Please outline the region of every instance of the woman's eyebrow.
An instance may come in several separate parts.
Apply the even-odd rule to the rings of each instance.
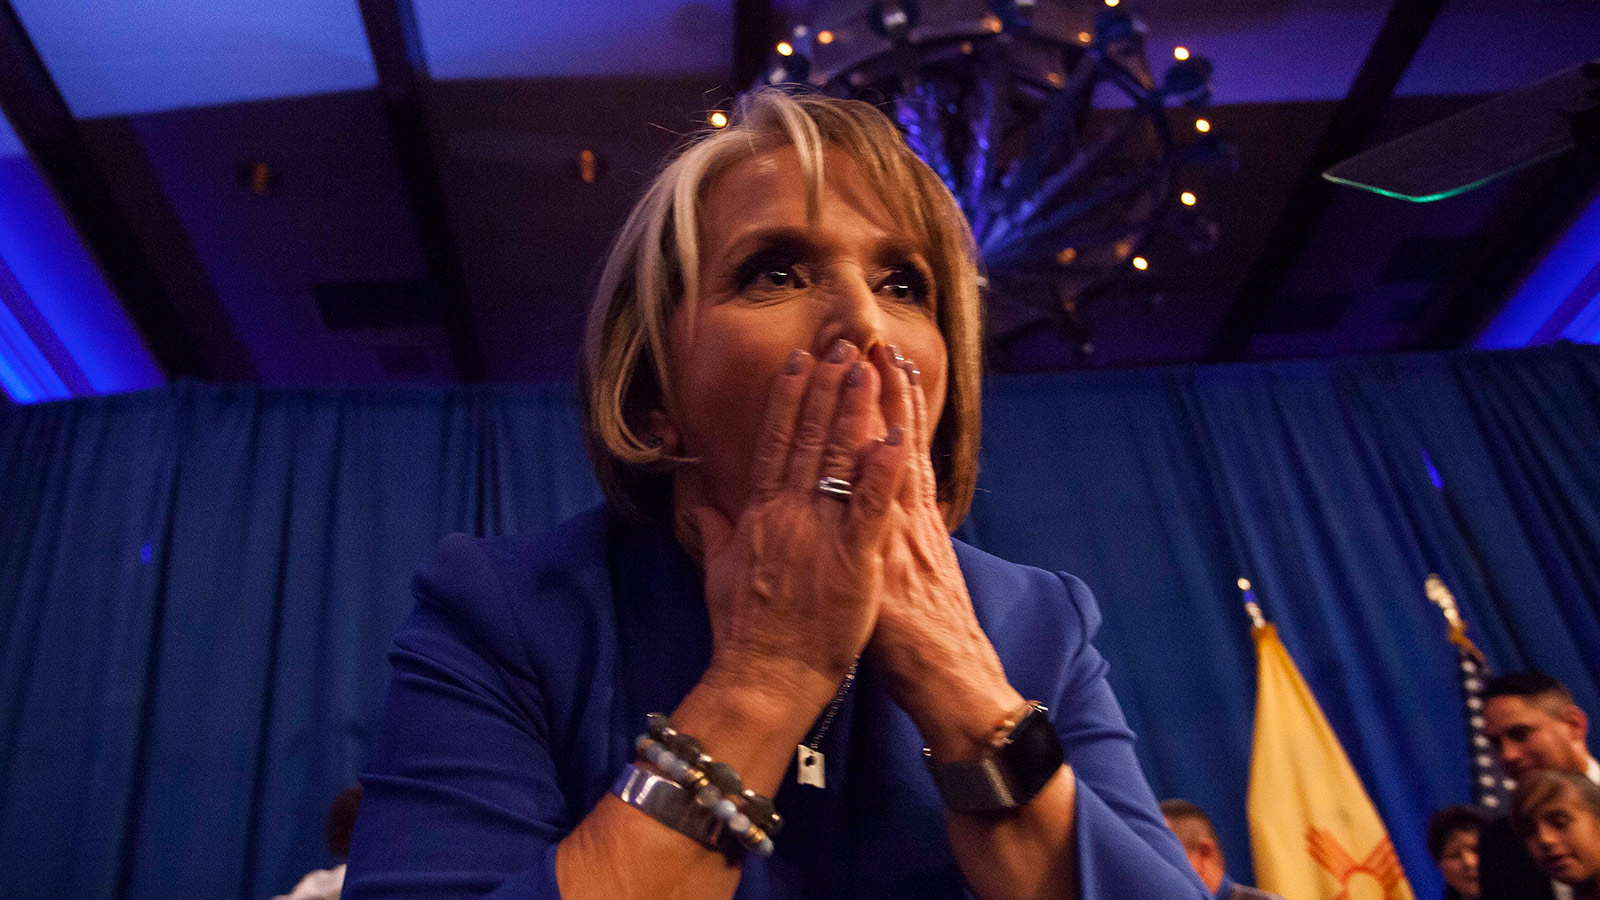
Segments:
[[[808,254],[816,249],[816,244],[802,231],[788,226],[755,229],[740,236],[727,247],[722,256],[724,262],[734,264],[741,262],[754,250],[775,249],[794,250],[803,254]]]
[[[902,261],[921,261],[925,263],[930,256],[922,245],[911,239],[899,236],[889,236],[879,240],[873,250],[874,258],[879,261],[889,260]]]
[[[754,252],[773,249],[790,252],[800,258],[814,258],[827,255],[827,247],[815,240],[805,229],[789,226],[775,226],[754,229],[738,236],[720,255],[719,264],[724,267],[741,265]],[[868,258],[872,264],[879,265],[909,262],[928,266],[929,253],[919,242],[900,235],[887,235],[875,240],[869,247]]]

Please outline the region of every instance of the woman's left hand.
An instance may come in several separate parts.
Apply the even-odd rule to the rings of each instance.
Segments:
[[[1025,699],[1009,684],[999,657],[978,622],[938,503],[936,482],[930,454],[933,427],[915,363],[892,358],[879,347],[874,358],[882,376],[886,401],[897,391],[910,394],[913,426],[909,439],[915,441],[899,498],[892,512],[884,563],[883,595],[878,622],[866,652],[886,677],[888,691],[917,725],[934,757],[942,761],[978,758],[986,750],[996,725],[1021,705]]]

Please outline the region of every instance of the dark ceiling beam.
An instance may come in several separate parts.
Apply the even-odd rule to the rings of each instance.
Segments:
[[[194,339],[185,326],[174,301],[141,249],[135,232],[120,210],[108,182],[87,148],[74,117],[9,0],[0,0],[0,107],[53,191],[146,343],[154,359],[167,376],[205,378],[211,376]]]
[[[450,231],[446,203],[426,125],[421,96],[422,85],[429,79],[418,26],[411,0],[358,0],[378,79],[379,91],[399,158],[422,249],[457,376],[464,382],[483,382],[485,370],[467,302],[463,274]]]
[[[1347,94],[1340,103],[1299,174],[1293,190],[1264,247],[1212,339],[1207,361],[1228,361],[1242,359],[1257,328],[1279,298],[1284,283],[1305,250],[1340,187],[1322,178],[1322,172],[1364,148],[1382,111],[1411,62],[1446,0],[1395,0]]]
[[[753,85],[762,72],[769,54],[773,37],[774,18],[771,0],[734,0],[733,19],[734,48],[730,90],[740,93]]]

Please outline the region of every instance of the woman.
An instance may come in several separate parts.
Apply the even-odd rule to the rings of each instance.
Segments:
[[[1480,897],[1478,844],[1480,830],[1488,820],[1487,815],[1475,806],[1454,805],[1439,810],[1431,817],[1427,830],[1428,847],[1446,884],[1445,900],[1476,900]]]
[[[667,166],[634,210],[607,259],[590,321],[583,371],[586,434],[608,505],[537,540],[448,538],[416,581],[420,607],[396,640],[395,671],[348,872],[350,897],[887,897],[1204,897],[1138,770],[1127,729],[1088,638],[1099,622],[1091,596],[1078,580],[1009,564],[949,540],[969,505],[975,481],[980,377],[978,276],[971,237],[952,198],[881,113],[866,105],[764,90],[746,97],[733,124],[694,143]]]

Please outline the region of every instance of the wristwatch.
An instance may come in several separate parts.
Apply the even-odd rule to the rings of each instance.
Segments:
[[[939,763],[924,749],[925,762],[946,807],[955,812],[976,813],[1003,811],[1026,805],[1058,771],[1064,760],[1063,751],[1046,707],[1036,701],[1028,701],[1026,705],[1001,723],[990,746],[982,759]]]

